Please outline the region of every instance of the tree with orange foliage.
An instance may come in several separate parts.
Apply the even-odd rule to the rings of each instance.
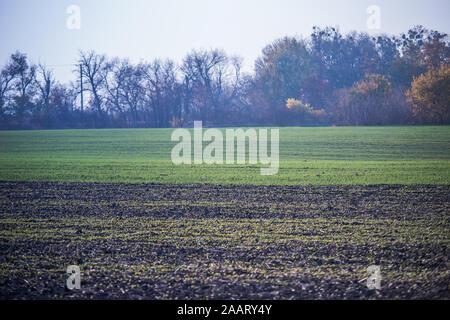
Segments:
[[[438,35],[440,36],[436,35],[431,41],[424,43],[423,51],[421,54],[421,58],[424,64],[430,68],[439,68],[441,63],[450,64],[450,47],[448,43],[444,41],[441,41],[441,39],[445,39],[447,35]]]
[[[391,84],[386,78],[386,77],[375,74],[366,74],[365,78],[355,83],[350,91],[348,106],[343,110],[348,121],[360,125],[378,125],[384,123],[386,119],[384,119],[387,114],[386,110],[389,106],[387,102],[392,92]]]
[[[411,85],[411,89],[407,93],[408,101],[413,104],[413,112],[415,117],[420,121],[428,123],[433,123],[446,124],[450,123],[450,66],[447,64],[441,63],[438,69],[431,68],[425,73],[414,79]]]

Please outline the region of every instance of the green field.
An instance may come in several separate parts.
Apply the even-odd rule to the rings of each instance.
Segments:
[[[1,131],[0,137],[0,299],[450,299],[450,276],[448,271],[450,210],[450,126],[432,127],[362,127],[280,128],[280,168],[278,176],[262,176],[258,166],[250,165],[172,165],[170,154],[175,142],[170,141],[172,129],[62,130],[54,131]],[[82,269],[82,290],[71,291],[66,288],[67,266],[76,264]],[[381,289],[372,290],[367,287],[367,268],[372,264],[381,267]]]
[[[44,131],[0,131],[0,181],[131,182],[240,184],[269,185],[284,185],[311,184],[315,185],[348,184],[360,185],[377,184],[448,184],[450,175],[450,126],[445,126],[425,127],[337,127],[315,128],[280,128],[280,169],[277,176],[261,176],[258,165],[173,165],[170,158],[171,149],[176,143],[170,141],[171,129],[66,130]]]

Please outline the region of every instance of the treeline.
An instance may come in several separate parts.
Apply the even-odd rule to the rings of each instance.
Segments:
[[[203,120],[206,125],[214,126],[293,125],[369,125],[450,124],[450,47],[446,34],[417,26],[399,36],[380,35],[375,37],[364,33],[352,32],[345,35],[333,27],[322,28],[314,27],[311,36],[306,39],[287,37],[277,40],[265,47],[256,62],[254,74],[242,73],[242,58],[229,56],[223,50],[193,50],[178,64],[170,60],[157,60],[135,64],[126,59],[111,58],[94,52],[80,52],[78,61],[74,66],[74,74],[83,80],[64,85],[55,80],[51,69],[44,65],[30,64],[25,53],[15,52],[0,70],[0,129],[140,127],[167,127],[190,126],[193,120]]]

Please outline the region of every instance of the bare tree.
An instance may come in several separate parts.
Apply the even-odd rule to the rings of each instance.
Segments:
[[[100,114],[102,113],[102,109],[103,99],[101,94],[101,90],[103,89],[105,77],[103,73],[107,62],[105,55],[101,55],[97,54],[93,51],[86,52],[80,51],[80,57],[79,62],[82,66],[82,74],[85,81],[85,90],[91,93],[93,97],[93,106],[96,111]]]
[[[40,95],[40,103],[44,110],[44,111],[48,110],[50,101],[50,97],[55,81],[53,77],[53,73],[50,69],[49,71],[46,66],[40,63],[37,68],[36,84],[39,89]]]
[[[124,80],[124,76],[120,64],[120,60],[115,58],[108,62],[105,66],[103,74],[106,93],[106,102],[108,110],[113,112],[117,112],[125,116],[125,110],[121,102],[121,95],[120,91]]]
[[[17,52],[11,55],[10,71],[14,76],[13,80],[14,86],[16,90],[14,109],[15,116],[18,118],[22,118],[24,114],[32,108],[32,99],[34,95],[35,91],[35,86],[36,66],[28,64],[27,57],[24,53]]]
[[[230,58],[222,50],[198,51],[193,50],[184,60],[181,69],[183,73],[185,81],[185,86],[188,86],[187,90],[193,91],[190,100],[190,109],[204,120],[216,120],[223,118],[225,110],[236,96],[241,82],[241,59],[237,58]]]
[[[163,62],[160,60],[156,60],[151,63],[141,65],[142,73],[145,81],[146,105],[152,116],[154,124],[158,127],[167,127],[170,123],[173,117],[182,118],[182,112],[179,85],[177,78],[176,67],[173,61],[167,60]]]
[[[144,100],[144,91],[142,77],[142,67],[132,65],[127,59],[123,60],[113,59],[107,63],[104,74],[105,76],[105,86],[107,93],[107,101],[113,112],[118,112],[126,118],[127,114],[131,116],[131,126],[137,126],[139,119],[139,110],[140,110]]]
[[[9,98],[8,95],[12,89],[12,85],[11,85],[15,75],[14,74],[11,69],[10,65],[6,65],[0,72],[0,118],[3,118],[5,114],[5,109],[8,103]]]

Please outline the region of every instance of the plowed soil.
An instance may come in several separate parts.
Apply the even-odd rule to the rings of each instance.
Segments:
[[[107,299],[368,299],[450,299],[449,247],[450,233],[450,186],[401,185],[349,186],[265,186],[72,183],[0,182],[0,299],[73,299],[84,298]],[[81,289],[70,290],[66,288],[67,268],[70,264],[81,267]],[[381,271],[381,289],[372,291],[367,286],[367,267],[377,264]]]

